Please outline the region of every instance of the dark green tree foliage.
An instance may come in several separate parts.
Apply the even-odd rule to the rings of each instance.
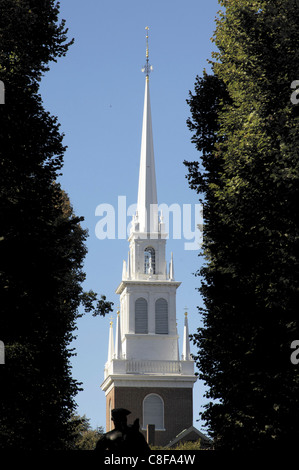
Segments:
[[[97,442],[104,433],[104,429],[101,427],[97,427],[96,429],[92,429],[89,420],[85,415],[81,417],[82,416],[73,415],[71,419],[73,426],[74,431],[73,438],[73,443],[70,450],[95,450],[96,444]]]
[[[202,312],[204,324],[192,338],[199,348],[197,359],[200,375],[208,386],[207,397],[211,399],[203,414],[217,449],[274,449],[278,446],[293,447],[299,440],[299,369],[290,360],[292,341],[298,339],[299,329],[298,305],[299,301],[299,215],[298,211],[299,189],[299,149],[298,108],[291,103],[291,83],[299,77],[299,8],[294,0],[271,0],[265,1],[231,0],[219,2],[226,10],[219,14],[214,40],[219,52],[214,54],[213,74],[197,78],[194,94],[189,99],[192,116],[188,124],[193,134],[193,141],[202,153],[201,162],[188,163],[190,185],[200,193],[204,203],[204,241],[203,250],[206,262],[197,274],[202,277],[200,290],[206,306]]]
[[[57,119],[44,110],[37,88],[43,73],[48,70],[48,64],[66,53],[71,42],[67,43],[64,22],[58,24],[59,5],[51,0],[0,0],[0,78],[6,85],[6,104],[1,107],[0,148],[0,338],[5,343],[6,363],[0,369],[0,448],[11,448],[23,450],[67,449],[72,437],[72,425],[70,417],[75,408],[74,398],[81,385],[71,377],[70,357],[73,353],[69,345],[73,338],[79,306],[82,302],[96,314],[104,314],[111,310],[111,303],[106,301],[104,297],[95,305],[96,297],[93,292],[83,293],[82,286],[85,276],[82,268],[86,251],[85,242],[87,234],[80,225],[82,218],[76,217],[66,195],[56,182],[63,164],[64,147]]]

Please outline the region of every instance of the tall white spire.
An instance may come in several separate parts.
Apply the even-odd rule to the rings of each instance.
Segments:
[[[149,75],[152,69],[149,63],[148,40],[148,27],[146,27],[147,33],[146,66],[142,69],[146,74],[144,105],[140,160],[139,183],[138,189],[137,212],[140,232],[158,232],[158,217],[157,198],[156,181],[152,124],[149,86]]]

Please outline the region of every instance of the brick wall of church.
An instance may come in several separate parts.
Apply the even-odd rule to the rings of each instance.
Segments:
[[[141,429],[143,424],[143,411],[142,407],[144,398],[150,393],[154,393],[160,396],[164,402],[164,425],[165,431],[156,431],[155,436],[155,445],[162,446],[166,445],[182,431],[192,426],[193,422],[192,388],[190,388],[138,387],[114,387],[107,396],[106,400],[106,429],[108,432],[110,419],[109,412],[109,403],[111,399],[111,408],[126,408],[132,412],[128,417],[128,424],[132,424],[136,418],[139,418]],[[146,430],[143,430],[144,434],[146,438]]]

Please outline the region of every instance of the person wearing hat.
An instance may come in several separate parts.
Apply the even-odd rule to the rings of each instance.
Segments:
[[[149,453],[150,449],[143,435],[139,430],[139,419],[137,418],[132,425],[127,425],[127,417],[131,412],[123,408],[116,408],[111,411],[111,418],[115,426],[113,430],[106,433],[98,440],[95,450],[98,451],[109,451],[128,455]]]

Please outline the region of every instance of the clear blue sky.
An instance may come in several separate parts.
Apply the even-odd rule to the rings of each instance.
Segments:
[[[189,90],[193,90],[196,75],[209,68],[208,60],[216,46],[210,41],[215,29],[215,17],[219,9],[218,0],[126,0],[79,0],[61,0],[61,18],[65,18],[69,31],[69,38],[76,38],[66,57],[51,65],[51,69],[43,79],[40,88],[46,110],[57,116],[65,135],[64,142],[67,147],[63,175],[60,179],[63,189],[68,193],[76,215],[84,217],[83,227],[89,229],[88,252],[84,267],[87,276],[84,288],[105,295],[118,306],[120,298],[114,293],[122,274],[122,260],[127,258],[128,244],[126,240],[99,240],[95,234],[95,226],[99,219],[95,214],[96,207],[104,202],[117,208],[118,196],[127,196],[127,205],[136,204],[145,77],[140,71],[145,62],[145,26],[150,26],[150,62],[155,69],[150,78],[150,84],[158,198],[158,203],[175,204],[198,204],[196,193],[188,188],[183,160],[196,160],[199,156],[190,140],[191,135],[186,125],[190,112],[186,102]],[[105,395],[99,387],[103,380],[103,370],[107,357],[109,318],[85,316],[78,321],[77,339],[72,346],[76,348],[77,356],[72,359],[73,376],[83,383],[84,391],[77,395],[78,413],[88,417],[92,426],[105,426]],[[200,295],[196,290],[200,281],[192,274],[201,266],[197,251],[184,250],[185,240],[172,239],[172,232],[167,243],[167,258],[174,252],[175,279],[183,282],[177,292],[177,316],[181,350],[182,344],[184,306],[188,306],[190,334],[201,324],[196,306],[203,304]],[[194,388],[194,425],[201,430],[203,424],[196,421],[205,401],[203,383],[197,382]],[[197,352],[191,344],[191,352]]]

